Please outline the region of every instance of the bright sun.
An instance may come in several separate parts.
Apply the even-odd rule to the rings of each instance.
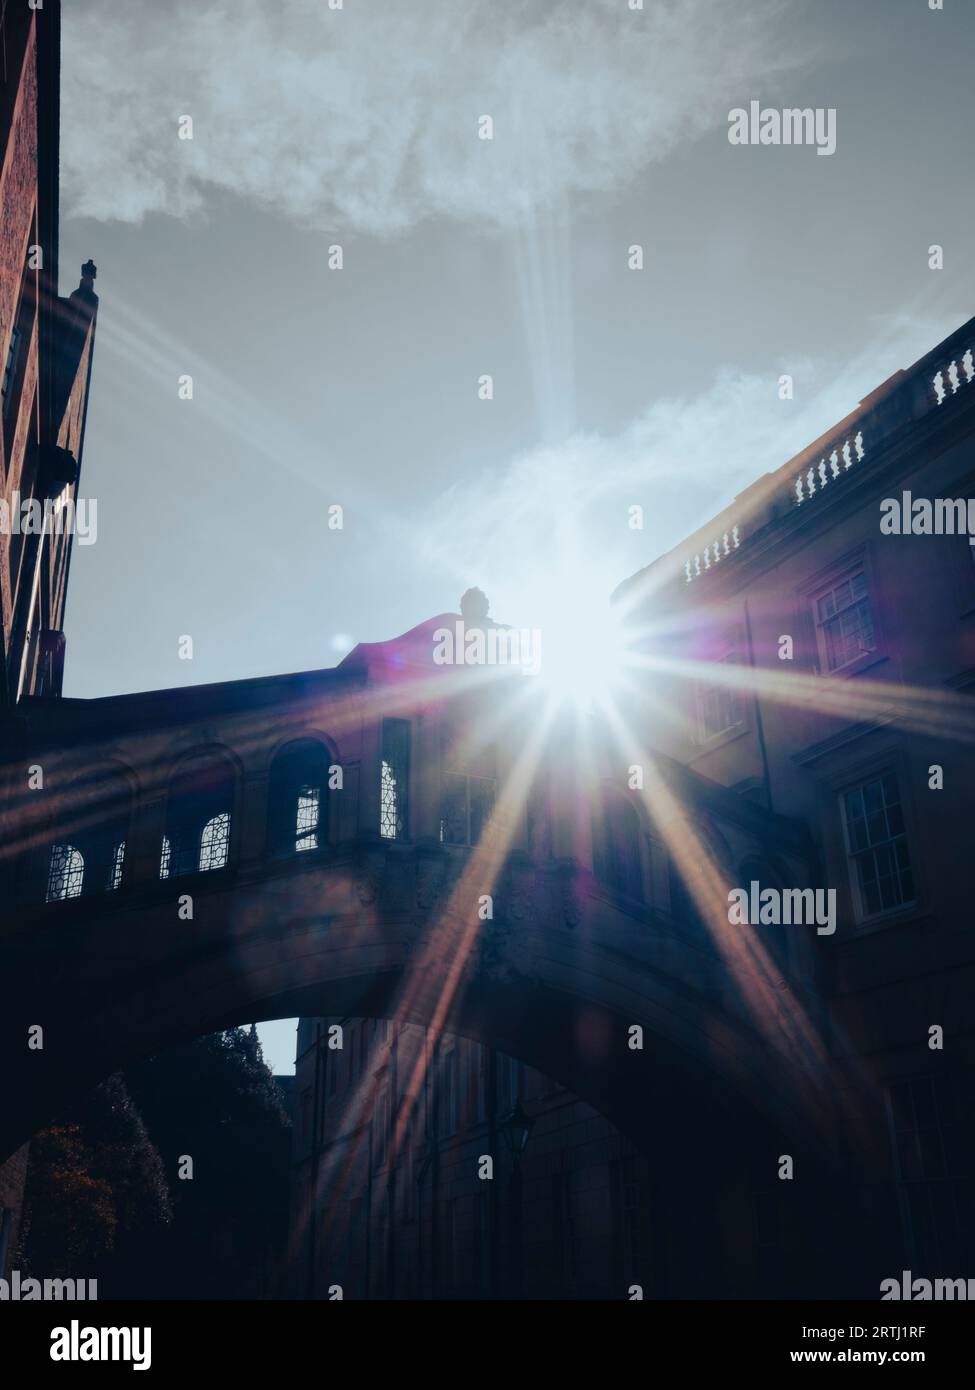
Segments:
[[[538,589],[525,595],[524,611],[530,614],[540,647],[539,683],[553,701],[572,704],[582,711],[605,705],[622,678],[626,657],[626,640],[619,612],[590,580],[578,574],[567,581],[540,584]]]

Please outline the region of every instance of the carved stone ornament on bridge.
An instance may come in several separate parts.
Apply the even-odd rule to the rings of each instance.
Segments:
[[[472,954],[472,963],[478,972],[493,980],[505,979],[512,974],[509,947],[511,936],[511,927],[501,919],[481,921],[478,932],[476,949]]]
[[[383,868],[380,889],[384,910],[393,913],[408,913],[412,911],[414,896],[414,870],[411,862],[399,857],[387,859]]]
[[[481,923],[475,949],[471,954],[471,964],[475,971],[494,983],[509,984],[516,980],[540,984],[531,934],[519,931],[512,921],[495,919]]]
[[[371,907],[377,903],[384,886],[384,864],[381,858],[371,857],[361,861],[354,870],[353,886],[356,899],[361,908]]]
[[[355,892],[359,904],[364,907],[373,906],[379,897],[379,883],[374,874],[360,872],[355,881]]]
[[[418,859],[416,866],[416,883],[415,890],[417,907],[423,910],[430,910],[436,906],[443,891],[445,880],[445,867],[442,861],[433,859]]]
[[[505,918],[513,923],[526,923],[533,918],[535,905],[534,900],[534,883],[529,871],[511,872],[504,883],[500,899],[501,910]]]
[[[564,872],[562,879],[561,896],[562,917],[567,927],[574,929],[580,925],[585,915],[585,895],[582,877],[578,870],[569,869]]]

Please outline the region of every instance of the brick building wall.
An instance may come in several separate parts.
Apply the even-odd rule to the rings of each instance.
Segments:
[[[22,503],[63,503],[76,500],[97,309],[93,266],[86,267],[80,287],[68,298],[58,295],[58,173],[60,5],[50,0],[43,8],[32,9],[26,4],[4,4],[0,24],[0,367],[0,501],[0,712],[27,695],[60,695],[64,650],[62,627],[72,537],[69,528],[49,522],[43,534],[23,529]],[[0,1167],[0,1231],[8,1267],[17,1243],[27,1159],[26,1147]],[[8,863],[0,856],[0,892],[6,891]],[[5,834],[4,808],[0,805],[0,844],[15,842]]]

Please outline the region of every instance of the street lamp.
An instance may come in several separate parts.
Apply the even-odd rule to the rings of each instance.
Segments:
[[[522,1185],[521,1160],[527,1147],[534,1121],[525,1111],[519,1094],[511,1111],[498,1124],[505,1143],[512,1156],[511,1180],[510,1233],[512,1260],[512,1296],[518,1300],[522,1297],[524,1280],[522,1238]]]
[[[499,1127],[507,1148],[517,1161],[522,1157],[527,1147],[535,1120],[526,1113],[519,1094],[511,1111],[499,1121]]]

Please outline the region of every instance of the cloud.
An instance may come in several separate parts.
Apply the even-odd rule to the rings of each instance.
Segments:
[[[427,565],[452,572],[461,583],[478,582],[489,593],[498,616],[521,611],[523,596],[537,588],[539,574],[568,577],[582,571],[588,584],[602,584],[606,592],[714,516],[755,480],[778,468],[855,409],[858,402],[900,368],[908,366],[956,326],[954,319],[904,313],[880,325],[867,347],[856,353],[769,364],[766,371],[719,370],[707,389],[691,397],[658,399],[618,435],[577,434],[561,445],[530,450],[511,460],[507,467],[455,485],[428,510],[420,557]],[[783,371],[794,375],[796,396],[791,402],[778,399],[778,378]],[[645,530],[628,530],[628,507],[635,502],[645,509]]]
[[[506,229],[567,197],[617,189],[686,140],[726,125],[727,110],[793,64],[777,26],[781,0],[648,0],[642,12],[611,0],[349,0],[337,11],[321,0],[80,0],[65,9],[63,24],[62,189],[68,214],[136,223],[152,212],[184,217],[204,211],[214,191],[228,191],[315,229],[391,235],[432,217],[448,217]],[[477,121],[484,114],[493,118],[495,139],[477,139]],[[194,140],[177,139],[177,119],[193,116]]]

